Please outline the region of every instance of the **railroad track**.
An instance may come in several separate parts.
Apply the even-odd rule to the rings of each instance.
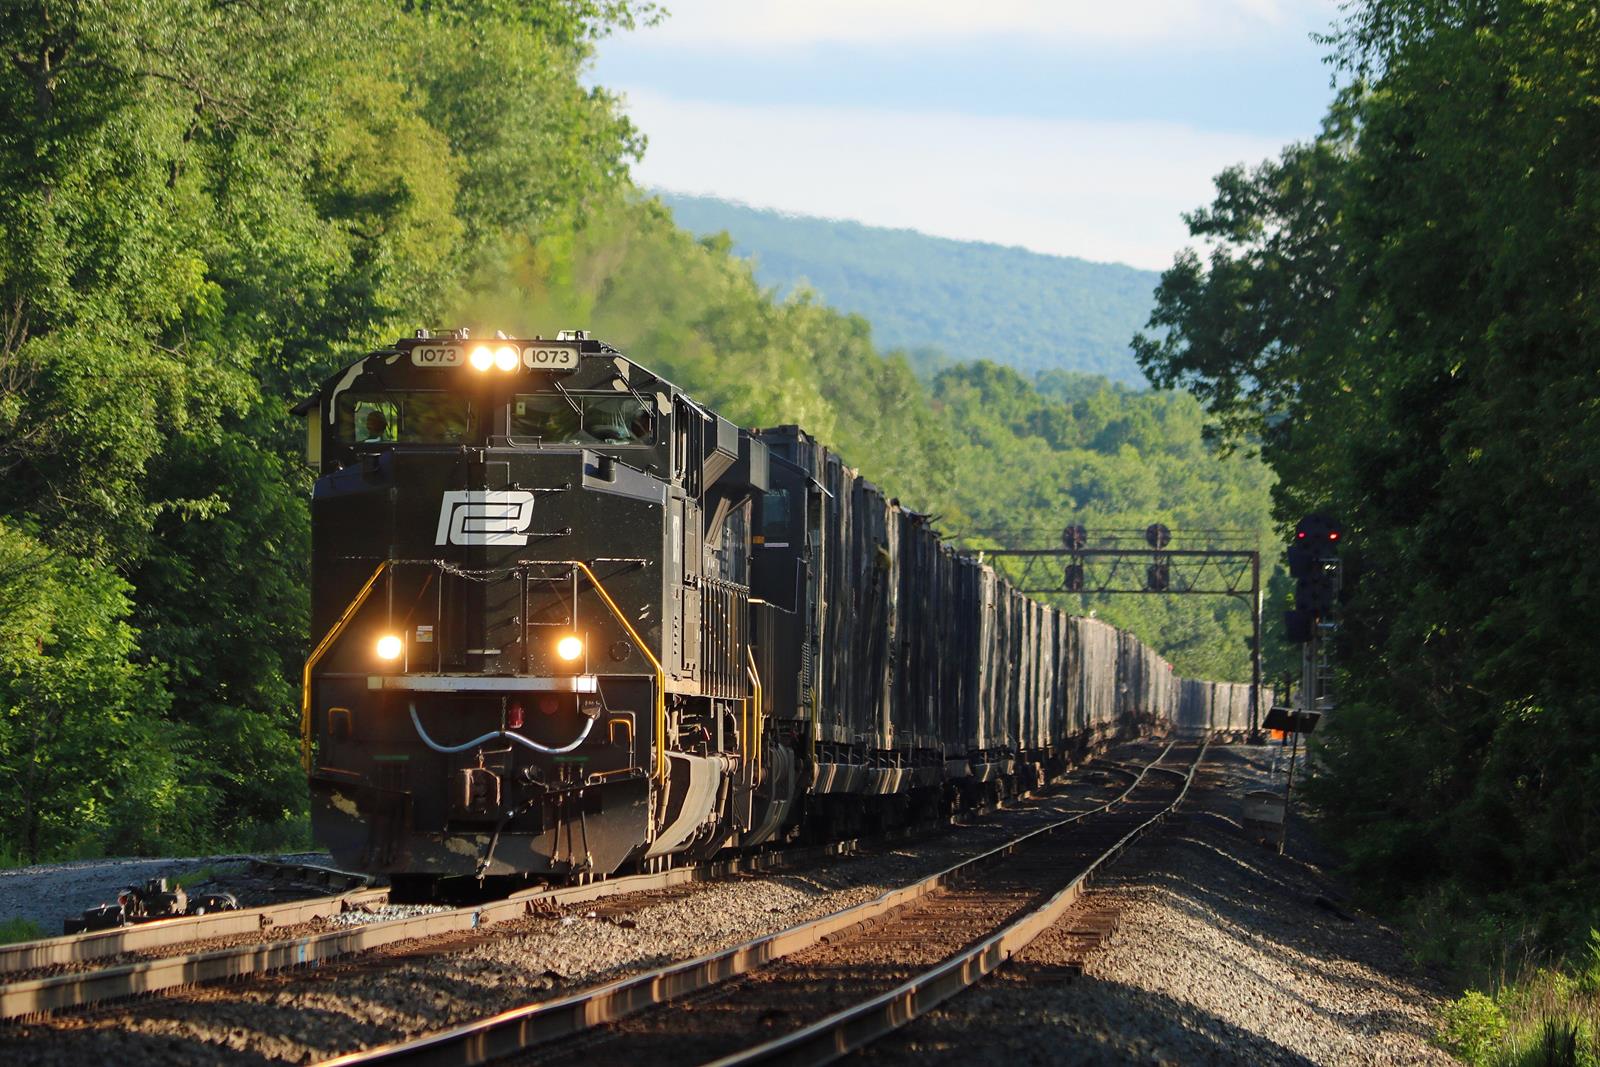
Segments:
[[[1208,743],[1172,743],[1115,800],[1025,833],[1011,842],[863,904],[718,952],[552,1000],[537,1002],[449,1030],[323,1062],[329,1067],[381,1064],[475,1064],[508,1059],[518,1063],[599,1065],[655,1062],[823,1064],[907,1023],[989,974],[1063,915],[1082,894],[1089,878],[1174,809],[1186,794]]]
[[[237,857],[237,861],[250,863],[251,874],[280,883],[292,878],[294,882],[280,891],[301,890],[297,898],[289,902],[144,921],[111,928],[0,945],[0,975],[22,976],[32,972],[46,973],[63,969],[84,969],[99,960],[138,956],[176,944],[213,940],[316,921],[342,911],[366,908],[388,902],[388,889],[369,888],[372,878],[315,865]]]
[[[0,975],[15,975],[54,968],[81,968],[101,960],[163,950],[175,945],[258,933],[264,930],[307,924],[346,911],[384,904],[388,898],[388,889],[370,889],[280,904],[157,920],[98,931],[0,945]]]
[[[0,987],[0,1020],[35,1019],[63,1010],[298,967],[313,966],[407,941],[468,934],[492,925],[559,908],[625,894],[649,893],[740,874],[768,872],[823,858],[854,854],[863,842],[849,840],[565,887],[529,889],[489,903],[384,917],[326,930],[329,920],[387,906],[388,889],[376,889],[280,905],[172,919],[0,947],[0,973],[14,976]],[[190,952],[173,950],[202,945]]]
[[[153,921],[116,928],[0,946],[0,976],[10,976],[0,987],[0,1022],[41,1019],[53,1013],[331,962],[411,941],[471,938],[488,926],[587,902],[691,890],[696,885],[745,874],[769,873],[831,857],[857,854],[865,844],[888,845],[930,835],[926,826],[873,837],[783,850],[652,873],[610,878],[579,886],[529,889],[492,902],[457,908],[411,909],[393,917],[382,913],[389,903],[388,889],[369,889],[275,905]],[[633,906],[627,903],[601,904],[595,910],[608,917],[622,916]],[[953,826],[969,820],[967,816],[947,820]],[[988,814],[988,806],[970,815]]]
[[[133,997],[169,994],[195,987],[328,963],[410,941],[463,939],[491,925],[606,898],[688,891],[692,886],[739,875],[773,872],[831,857],[857,854],[864,845],[891,845],[931,835],[925,825],[864,839],[797,848],[645,874],[615,877],[580,886],[529,889],[490,903],[393,916],[363,914],[386,909],[388,889],[366,889],[283,904],[159,920],[105,930],[48,938],[0,947],[0,1022],[37,1021],[57,1012],[106,1005]],[[937,825],[932,834],[990,813],[991,806]],[[597,911],[608,917],[624,915],[631,905],[625,903],[598,904]],[[1126,775],[1127,769],[1114,763],[1097,763],[1101,770]],[[1048,795],[1053,785],[1034,795]]]

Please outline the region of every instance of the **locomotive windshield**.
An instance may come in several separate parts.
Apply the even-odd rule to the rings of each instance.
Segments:
[[[373,393],[342,392],[338,399],[338,438],[346,443],[374,445],[398,443],[431,444],[454,444],[471,439],[474,433],[473,412],[468,399],[455,394],[432,391],[386,391]]]
[[[650,408],[631,394],[567,392],[553,394],[520,394],[514,397],[510,420],[510,435],[514,438],[532,438],[546,444],[652,444],[655,440],[654,416]]]

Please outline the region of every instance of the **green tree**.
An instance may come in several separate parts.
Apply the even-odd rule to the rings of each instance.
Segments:
[[[694,238],[627,179],[645,142],[607,91],[584,86],[583,69],[605,33],[659,18],[655,5],[611,0],[293,0],[270,9],[211,0],[21,1],[0,25],[8,65],[0,83],[0,587],[15,616],[0,620],[0,761],[31,807],[0,823],[0,846],[32,856],[106,847],[185,848],[252,842],[302,809],[304,786],[295,762],[297,668],[306,643],[307,476],[289,406],[353,354],[427,324],[542,332],[568,325],[592,330],[746,425],[799,422],[909,504],[937,510],[947,526],[1039,509],[1089,507],[1106,516],[1199,518],[1181,503],[1200,484],[1220,508],[1259,508],[1265,474],[1240,461],[1213,467],[1183,401],[1072,381],[1056,399],[993,367],[960,372],[930,391],[901,354],[880,351],[865,318],[837,313],[806,291],[783,298],[761,287],[724,237]],[[1233,671],[1241,653],[1212,644],[1206,614],[1129,610],[1126,616],[1197,663]]]
[[[1577,548],[1576,533],[1591,522],[1600,461],[1600,402],[1594,397],[1596,306],[1589,293],[1600,257],[1600,183],[1596,166],[1599,18],[1589,3],[1375,1],[1356,6],[1336,43],[1343,65],[1361,79],[1335,103],[1322,137],[1254,170],[1221,175],[1213,208],[1190,216],[1191,232],[1218,242],[1208,264],[1188,253],[1163,278],[1152,323],[1169,333],[1135,342],[1153,380],[1195,388],[1224,440],[1259,447],[1280,477],[1276,516],[1287,525],[1301,511],[1324,506],[1344,518],[1365,570],[1339,645],[1346,671],[1339,712],[1325,741],[1321,810],[1368,882],[1404,894],[1446,877],[1511,913],[1532,911],[1569,930],[1586,930],[1599,904],[1580,888],[1600,874],[1600,699],[1585,638],[1600,621],[1600,560]]]
[[[62,555],[6,519],[0,519],[0,828],[3,850],[30,861],[97,846],[111,832],[133,832],[133,845],[146,842],[186,817],[175,801],[183,756],[160,741],[162,701],[156,670],[131,663],[137,633],[128,625],[128,585],[109,572]]]
[[[50,732],[13,732],[6,758],[26,762],[29,783],[90,740],[90,710],[103,703],[107,725],[167,758],[161,804],[140,793],[150,833],[121,843],[217,841],[298,810],[303,792],[293,757],[295,667],[304,647],[305,480],[288,405],[352,350],[439,316],[472,267],[580,212],[583,198],[621,183],[640,142],[607,95],[581,87],[577,75],[598,36],[636,16],[634,4],[577,2],[392,5],[371,0],[290,3],[270,10],[206,0],[111,0],[105,3],[14,3],[0,31],[8,63],[0,94],[0,518],[39,547],[58,577],[40,586],[38,640],[60,652],[20,666],[7,714],[54,725]],[[92,622],[106,631],[104,681],[43,672],[88,655],[74,641]],[[89,797],[128,777],[110,760],[72,763]],[[31,817],[16,831],[30,855],[65,847],[57,826]],[[116,821],[98,816],[77,821],[88,847]]]

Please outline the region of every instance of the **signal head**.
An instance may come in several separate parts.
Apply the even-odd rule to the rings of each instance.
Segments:
[[[1294,544],[1306,546],[1321,558],[1331,558],[1343,541],[1342,525],[1335,520],[1323,514],[1314,513],[1303,517],[1297,525],[1294,538]]]

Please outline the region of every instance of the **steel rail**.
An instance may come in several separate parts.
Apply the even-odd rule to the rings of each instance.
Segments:
[[[825,1065],[910,1023],[989,975],[1052,926],[1082,895],[1090,879],[1148,830],[1164,820],[1185,798],[1210,742],[1208,737],[1203,742],[1187,774],[1166,767],[1153,769],[1183,775],[1183,786],[1171,803],[1127,833],[1049,899],[989,937],[893,989],[787,1035],[709,1062],[705,1067],[731,1067],[748,1064]]]
[[[370,889],[244,909],[161,919],[109,929],[0,945],[0,973],[12,973],[39,967],[90,961],[122,954],[213,938],[261,931],[271,927],[295,925],[388,900],[388,889]]]
[[[415,916],[392,919],[299,937],[170,956],[92,970],[0,984],[0,1019],[38,1015],[98,1002],[213,981],[245,977],[298,966],[315,965],[402,941],[442,934],[468,932],[492,924],[535,914],[553,905],[582,903],[620,894],[655,890],[691,882],[713,880],[739,873],[775,870],[816,858],[855,852],[862,842],[854,839],[820,846],[774,852],[567,887],[528,889],[495,902]],[[145,927],[106,932],[128,936]],[[261,929],[259,918],[242,932]],[[220,912],[217,919],[245,914]]]
[[[453,1028],[319,1062],[319,1067],[351,1067],[379,1064],[473,1065],[515,1055],[533,1046],[578,1033],[733,979],[788,955],[815,946],[834,935],[867,924],[878,917],[944,887],[982,865],[1003,859],[1029,843],[1122,804],[1178,742],[1172,741],[1115,799],[1027,832],[1006,843],[864,903],[729,948],[555,999],[535,1002]]]

